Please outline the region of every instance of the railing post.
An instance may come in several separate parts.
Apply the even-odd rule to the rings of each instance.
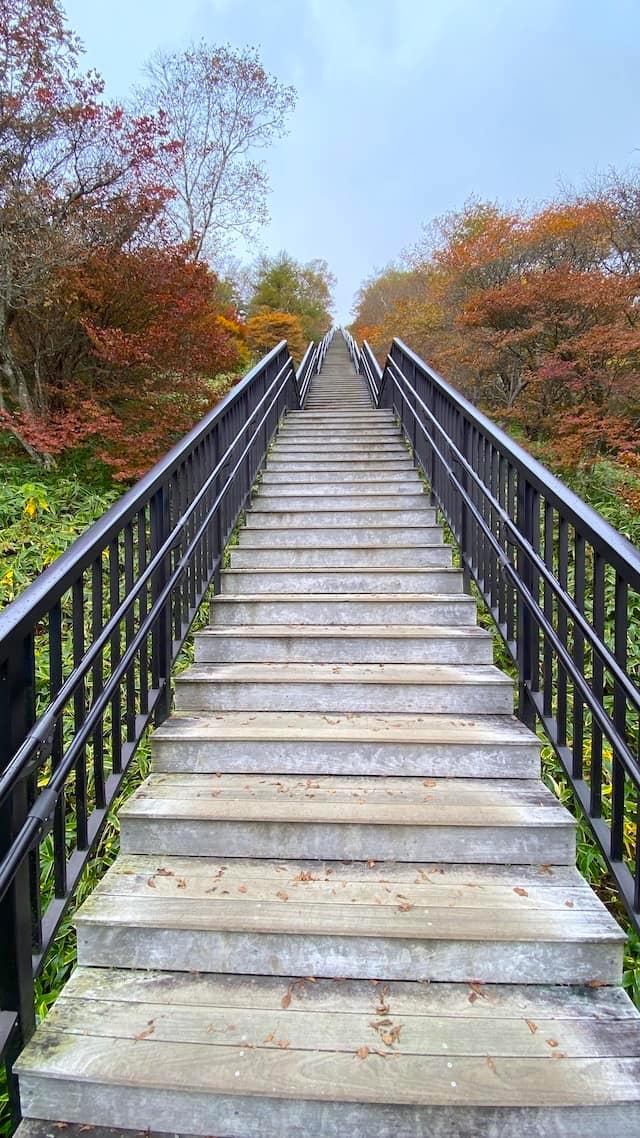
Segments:
[[[536,716],[535,706],[529,696],[529,692],[533,679],[532,655],[536,641],[533,616],[521,593],[518,593],[517,625],[517,647],[519,680],[518,703],[518,717],[530,730],[535,730]],[[518,473],[516,524],[525,544],[530,548],[534,548],[535,494],[529,482],[520,469]],[[517,558],[518,573],[524,585],[529,592],[533,591],[534,574],[530,558],[524,549],[519,548]]]
[[[470,489],[469,476],[466,467],[462,464],[460,472],[460,481],[462,489],[461,500],[460,535],[460,543],[463,574],[463,589],[468,595],[471,591],[471,574],[469,566],[472,560],[470,545],[471,531],[470,514],[467,503]],[[470,456],[470,441],[471,427],[468,419],[463,414],[460,448],[463,457],[468,463]]]
[[[170,699],[172,660],[171,606],[167,599],[158,617],[152,636],[152,648],[154,680],[159,692],[154,715],[154,720],[156,727],[168,717],[170,709]],[[151,499],[150,513],[151,558],[155,556],[170,534],[170,509],[168,484],[163,483]],[[170,574],[170,551],[162,559],[153,576],[152,591],[152,604],[157,600],[165,586]]]

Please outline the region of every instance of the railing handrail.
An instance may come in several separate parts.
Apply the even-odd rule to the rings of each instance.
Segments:
[[[12,601],[0,613],[0,658],[3,641],[6,637],[20,633],[24,624],[38,618],[42,612],[47,610],[56,592],[65,591],[69,572],[74,573],[81,566],[88,567],[97,553],[117,533],[123,519],[128,515],[134,514],[175,470],[183,459],[223,416],[230,405],[239,399],[261,371],[284,350],[288,350],[286,340],[282,340],[256,364],[238,384],[149,470],[90,526],[81,534]]]
[[[418,368],[428,375],[434,384],[444,393],[504,452],[508,454],[515,464],[536,480],[537,486],[563,506],[573,520],[593,538],[607,543],[619,564],[626,572],[630,571],[636,588],[640,589],[640,551],[622,534],[603,517],[496,424],[471,403],[430,366],[426,363],[399,338],[393,338],[391,353],[394,345]]]

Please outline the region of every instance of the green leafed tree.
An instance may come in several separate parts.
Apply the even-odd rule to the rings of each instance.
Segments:
[[[249,315],[254,316],[269,312],[286,313],[298,317],[306,341],[319,340],[332,326],[332,290],[336,282],[325,260],[314,260],[302,265],[283,251],[273,258],[264,257],[258,262],[253,281],[253,291],[249,305]]]

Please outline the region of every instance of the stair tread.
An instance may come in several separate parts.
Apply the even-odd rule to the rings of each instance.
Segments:
[[[414,886],[413,901],[406,901],[408,885],[385,905],[388,888],[382,863],[373,867],[370,880],[350,890],[328,874],[322,890],[306,890],[307,882],[280,870],[278,863],[263,861],[260,879],[250,885],[244,880],[242,858],[220,875],[220,862],[212,859],[207,889],[187,888],[190,872],[184,877],[176,875],[171,855],[157,855],[154,874],[119,873],[113,866],[75,916],[75,924],[135,928],[156,928],[305,935],[415,939],[427,941],[574,943],[621,942],[626,936],[602,904],[583,886],[585,895],[590,895],[589,907],[565,906],[572,898],[555,889],[556,908],[534,903],[517,891],[521,889],[518,867],[511,868],[511,884],[492,902],[488,899],[481,905],[461,888],[453,889],[440,906],[435,901],[426,866],[422,869],[426,879]],[[472,883],[479,867],[468,866],[468,881]]]
[[[208,821],[274,821],[286,823],[340,823],[369,826],[387,825],[474,828],[480,826],[533,827],[539,824],[575,827],[574,818],[539,780],[508,780],[496,788],[494,780],[472,779],[423,779],[412,777],[391,777],[317,776],[306,778],[288,775],[214,774],[167,773],[150,776],[121,809],[122,817],[166,817]]]
[[[258,639],[275,636],[308,638],[317,637],[325,637],[332,639],[339,637],[346,637],[358,639],[406,639],[419,638],[450,639],[448,638],[483,640],[491,639],[490,632],[478,625],[454,626],[450,629],[445,626],[430,625],[311,625],[278,624],[274,625],[251,625],[213,626],[205,628],[196,633],[196,637],[208,639],[249,636]]]
[[[315,601],[325,603],[337,600],[368,604],[374,601],[380,601],[391,604],[404,602],[411,603],[426,601],[464,604],[475,608],[476,601],[466,593],[443,593],[439,592],[417,593],[336,593],[329,595],[325,593],[280,593],[264,594],[247,592],[242,594],[219,594],[213,597],[213,604],[234,603],[252,601],[273,601],[300,602]]]
[[[345,1101],[487,1105],[632,1103],[640,1099],[640,1034],[638,1016],[627,998],[614,990],[579,988],[566,995],[562,988],[490,985],[338,982],[295,978],[238,978],[170,973],[78,969],[46,1023],[17,1063],[21,1073],[74,1078],[125,1087],[136,1085],[210,1092]]]
[[[210,682],[235,683],[322,683],[345,684],[349,683],[370,684],[381,683],[398,685],[435,684],[448,686],[455,685],[491,684],[512,687],[514,681],[492,664],[456,665],[434,664],[394,664],[375,663],[371,664],[289,663],[265,663],[201,663],[192,665],[176,677],[177,684]]]
[[[377,743],[396,742],[475,745],[484,744],[502,744],[531,746],[539,741],[516,717],[484,715],[480,717],[405,713],[388,714],[350,713],[323,714],[299,712],[269,711],[248,713],[235,711],[212,713],[193,711],[188,715],[174,714],[154,732],[154,738],[235,739],[315,739],[321,741],[369,739]]]

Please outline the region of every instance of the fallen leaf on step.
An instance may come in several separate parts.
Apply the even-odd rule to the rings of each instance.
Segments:
[[[553,1039],[547,1039],[545,1042],[552,1048],[557,1048],[559,1045],[557,1040]]]
[[[290,1006],[292,998],[292,986],[289,986],[286,992],[281,1001],[281,1008],[286,1009]]]
[[[238,887],[238,891],[239,893],[246,894],[248,890],[247,891],[247,886],[243,884]]]
[[[528,891],[522,887],[514,887],[513,891],[518,895],[524,897],[528,896]]]
[[[486,993],[482,989],[481,982],[477,981],[472,981],[469,985],[475,998],[479,997],[485,999],[487,998]],[[468,1002],[474,1002],[470,997]]]
[[[282,1049],[286,1049],[290,1047],[290,1042],[287,1040],[278,1040],[277,1042],[277,1046]]]
[[[568,900],[563,904],[568,908],[573,908],[574,906],[574,902],[569,900]]]
[[[369,1048],[367,1046],[363,1046],[358,1049],[356,1053],[357,1057],[363,1060],[369,1056],[370,1052]]]
[[[275,1032],[272,1032],[267,1035],[263,1041],[265,1043],[269,1043],[273,1042],[275,1036]]]
[[[301,871],[292,879],[294,883],[299,882],[308,882],[318,880],[310,871]]]
[[[282,891],[279,891],[276,895],[277,897],[283,901],[288,901],[288,894]]]
[[[567,1056],[565,1052],[559,1051],[553,1051],[551,1057],[554,1059],[559,1059],[566,1058]]]
[[[496,1065],[494,1060],[489,1054],[486,1058],[486,1063],[488,1067],[492,1072],[496,1073]]]
[[[539,867],[539,872],[544,875],[553,876],[553,872],[550,864],[543,863]]]
[[[149,877],[147,881],[147,885],[150,887],[156,888],[156,882],[153,877]]]
[[[531,1033],[534,1034],[538,1031],[538,1025],[533,1021],[529,1019],[525,1019],[525,1023],[526,1023]]]
[[[375,860],[371,859],[370,858],[367,862],[368,868],[372,868],[377,864]]]
[[[428,779],[423,781],[423,785],[426,787],[434,787],[437,785],[436,781],[432,779]]]
[[[148,1027],[139,1033],[135,1034],[134,1037],[135,1040],[142,1040],[146,1038],[152,1034],[155,1030],[155,1026],[152,1022]]]
[[[174,871],[169,870],[165,868],[158,868],[155,872],[155,876],[165,877],[169,877],[174,876]]]
[[[414,905],[408,902],[403,902],[397,907],[397,911],[402,912],[407,912],[413,909]]]

